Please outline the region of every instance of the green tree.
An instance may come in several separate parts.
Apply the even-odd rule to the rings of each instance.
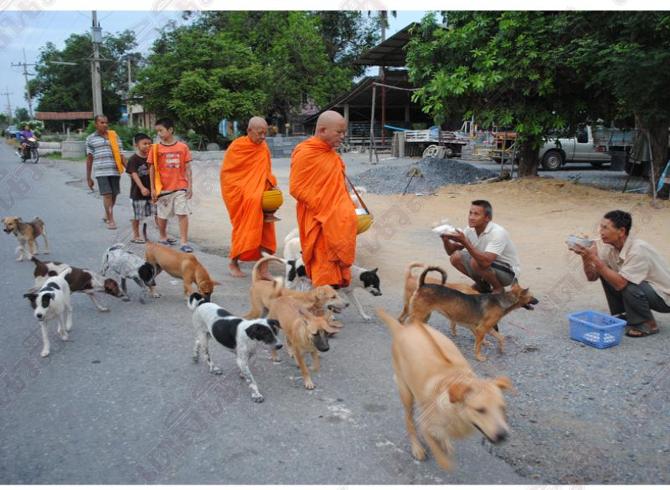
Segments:
[[[267,68],[254,59],[253,53],[249,47],[233,39],[226,32],[212,33],[193,26],[166,29],[154,44],[153,53],[148,58],[146,67],[138,73],[138,82],[132,93],[141,96],[144,107],[161,115],[170,116],[180,122],[180,130],[193,129],[211,139],[215,139],[219,119],[245,119],[267,108],[268,98],[262,89],[268,74]]]
[[[22,107],[23,108],[16,108],[14,113],[14,117],[17,125],[30,119],[29,113],[27,109]]]
[[[561,56],[568,61],[569,66],[588,82],[589,87],[601,93],[610,93],[613,100],[612,109],[617,116],[624,117],[633,113],[636,127],[650,135],[651,147],[656,178],[668,160],[668,128],[670,124],[670,38],[670,12],[575,12],[568,14],[569,23],[577,34],[563,46]]]
[[[30,90],[39,100],[36,111],[83,111],[92,109],[92,91],[90,65],[89,60],[92,54],[92,44],[89,34],[72,34],[65,42],[64,48],[59,50],[53,43],[47,43],[42,49],[36,67],[36,77],[30,81]],[[101,61],[102,96],[103,110],[112,121],[118,120],[124,100],[123,95],[127,90],[127,66],[123,57],[128,55],[136,47],[134,34],[128,30],[116,35],[105,34],[100,49],[100,57],[108,61]],[[133,62],[136,66],[140,58],[139,54],[134,53]],[[62,65],[53,62],[61,62],[78,63],[75,65]]]
[[[450,116],[470,118],[473,114],[482,124],[515,129],[517,133],[520,161],[519,172],[521,176],[536,175],[538,162],[538,150],[544,138],[551,130],[573,126],[576,121],[585,121],[595,115],[608,97],[598,98],[598,88],[593,85],[588,86],[560,55],[565,53],[562,48],[572,40],[574,33],[567,14],[560,12],[512,12],[449,12],[443,16],[448,28],[438,25],[435,14],[430,14],[423,19],[417,36],[411,41],[408,51],[408,66],[412,80],[421,87],[415,98],[422,103],[424,111],[432,115],[438,123]]]

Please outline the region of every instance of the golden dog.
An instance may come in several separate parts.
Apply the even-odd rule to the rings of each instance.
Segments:
[[[308,311],[305,305],[298,299],[283,295],[272,300],[267,318],[278,320],[285,337],[285,344],[290,355],[295,358],[302,375],[305,388],[311,391],[315,387],[304,359],[304,354],[311,353],[312,365],[312,370],[316,372],[320,367],[319,352],[325,352],[329,350],[328,334],[338,332],[337,328],[332,327],[325,317],[314,315]],[[273,349],[272,354],[273,361],[277,361],[277,352]]]
[[[35,217],[31,222],[24,222],[21,218],[14,216],[3,217],[4,231],[8,234],[14,234],[20,244],[16,251],[18,255],[16,260],[21,262],[24,258],[30,260],[35,255],[39,253],[38,246],[36,240],[37,236],[42,236],[45,243],[45,254],[49,254],[49,247],[47,239],[45,224],[39,217]]]
[[[220,283],[211,279],[209,273],[197,259],[194,254],[181,252],[153,242],[147,242],[145,247],[145,260],[155,267],[155,274],[154,278],[163,270],[173,277],[182,279],[183,283],[184,294],[187,300],[193,291],[191,285],[195,282],[199,293],[209,301],[215,285],[220,285]],[[151,294],[155,296],[155,284],[148,287]]]
[[[446,273],[440,267],[427,267],[420,276],[418,286],[411,299],[409,317],[423,322],[427,322],[433,310],[437,311],[449,319],[452,323],[452,332],[456,323],[470,328],[475,336],[475,357],[480,361],[485,361],[486,357],[481,352],[481,346],[486,335],[490,333],[497,339],[499,351],[504,353],[504,338],[496,329],[498,321],[504,316],[515,309],[523,307],[530,309],[539,301],[526,289],[522,288],[515,279],[509,292],[476,295],[466,294],[443,285],[426,283],[426,274],[431,271],[439,271],[443,277],[442,283],[446,283]]]
[[[251,310],[244,317],[249,319],[261,317],[266,310],[270,309],[272,301],[276,297],[273,292],[273,281],[267,270],[270,261],[274,261],[284,264],[282,259],[272,256],[266,256],[258,261],[252,269],[250,293]],[[328,312],[339,313],[349,305],[337,292],[331,285],[317,287],[307,291],[298,291],[286,288],[281,289],[280,296],[288,296],[305,303],[313,315],[324,316]]]
[[[415,402],[420,412],[417,422],[419,432],[428,445],[438,464],[447,470],[452,468],[451,454],[454,450],[449,438],[463,438],[477,429],[490,441],[495,444],[502,442],[507,438],[509,431],[505,410],[506,406],[502,391],[512,387],[511,381],[504,376],[493,379],[478,378],[456,346],[445,335],[425,324],[413,319],[403,325],[382,309],[377,309],[377,315],[387,324],[392,336],[392,357],[394,377],[405,412],[405,421],[413,456],[419,460],[425,460],[426,452],[419,440],[413,416]]]

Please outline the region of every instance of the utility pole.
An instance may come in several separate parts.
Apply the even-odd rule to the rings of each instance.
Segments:
[[[92,33],[93,55],[91,62],[92,93],[93,95],[93,111],[94,117],[103,113],[101,79],[100,68],[100,63],[99,46],[102,41],[102,30],[97,20],[97,12],[92,10]]]
[[[23,63],[10,64],[13,67],[22,67],[25,80],[25,96],[28,103],[29,113],[30,119],[34,118],[33,114],[32,105],[32,97],[30,92],[28,74],[27,67],[37,65],[33,63],[28,64],[26,58],[25,49],[23,49],[23,55],[24,59]]]
[[[127,104],[126,108],[128,116],[128,126],[131,127],[133,126],[133,118],[131,110],[131,105],[130,94],[132,82],[131,69],[132,66],[130,54],[127,58],[128,83],[127,96],[126,104]]]
[[[11,95],[13,94],[8,91],[8,86],[5,93],[0,94],[1,95],[5,95],[7,98],[7,107],[9,114],[9,123],[11,126],[13,119],[11,107],[10,96]]]

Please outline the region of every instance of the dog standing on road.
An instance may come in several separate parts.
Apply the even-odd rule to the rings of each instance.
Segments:
[[[539,301],[526,289],[522,288],[515,279],[509,292],[475,295],[465,294],[459,291],[440,284],[430,284],[426,282],[426,274],[431,271],[439,271],[443,277],[443,283],[446,282],[446,272],[438,267],[428,267],[422,273],[419,279],[418,286],[410,301],[410,319],[416,319],[422,322],[427,322],[433,310],[440,312],[452,322],[469,327],[475,335],[475,357],[480,361],[485,361],[486,357],[481,352],[481,346],[486,334],[490,333],[497,339],[499,352],[504,352],[504,338],[495,328],[501,318],[515,309],[523,307],[531,309]]]
[[[41,288],[36,292],[23,294],[29,301],[34,311],[34,315],[38,322],[41,328],[43,343],[43,348],[41,353],[41,357],[47,357],[50,352],[50,345],[47,328],[47,321],[56,320],[57,326],[57,332],[63,341],[68,341],[68,333],[72,327],[72,308],[70,300],[70,288],[65,276],[72,272],[72,268],[68,267],[59,274],[49,278]]]
[[[91,270],[74,267],[60,262],[43,262],[33,256],[31,260],[36,265],[33,273],[35,286],[28,291],[28,293],[33,293],[43,286],[48,279],[59,274],[64,270],[69,268],[72,271],[65,276],[70,288],[70,293],[81,292],[87,295],[99,312],[108,312],[110,309],[102,305],[96,300],[95,292],[104,292],[115,297],[123,297],[118,284],[114,279],[104,277]]]
[[[126,279],[129,279],[135,282],[141,289],[141,294],[139,298],[140,303],[144,304],[151,287],[155,286],[155,280],[156,270],[154,266],[130,251],[126,250],[124,243],[117,243],[106,250],[103,257],[101,273],[106,276],[110,271],[121,279],[121,288],[124,295],[123,301],[130,301],[127,291]],[[154,291],[152,294],[155,298],[160,297],[160,294]]]
[[[392,357],[394,377],[405,412],[405,420],[413,457],[424,461],[426,453],[418,438],[414,417],[414,403],[419,407],[418,431],[428,445],[438,464],[448,470],[452,468],[451,457],[454,450],[449,438],[463,438],[477,430],[493,444],[501,443],[507,438],[509,431],[505,410],[506,406],[502,391],[512,387],[511,380],[503,376],[492,379],[483,379],[477,377],[455,344],[440,332],[417,320],[413,319],[403,325],[382,309],[377,309],[377,315],[387,324],[392,336]]]
[[[192,318],[195,336],[195,343],[193,355],[194,362],[198,362],[201,348],[202,349],[211,374],[222,374],[221,369],[215,366],[211,359],[209,351],[209,338],[211,337],[224,347],[236,354],[237,364],[242,375],[250,386],[253,401],[258,403],[263,402],[264,398],[260,392],[249,367],[249,361],[259,344],[268,345],[273,351],[281,349],[282,345],[278,338],[279,321],[261,318],[248,320],[233,315],[216,304],[208,302],[202,294],[192,293],[188,302],[189,309],[193,311]]]
[[[19,245],[16,250],[18,256],[16,260],[21,261],[25,259],[29,260],[34,255],[39,254],[38,246],[36,240],[37,236],[42,236],[45,243],[45,248],[44,253],[49,255],[49,247],[47,239],[45,224],[39,217],[35,217],[31,222],[23,222],[21,218],[13,216],[3,218],[4,230],[7,234],[14,234],[18,241]]]

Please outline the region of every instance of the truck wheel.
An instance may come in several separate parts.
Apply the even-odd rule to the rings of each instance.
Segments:
[[[555,150],[548,150],[544,155],[541,162],[542,166],[545,170],[556,170],[563,165],[563,156],[559,151]]]

